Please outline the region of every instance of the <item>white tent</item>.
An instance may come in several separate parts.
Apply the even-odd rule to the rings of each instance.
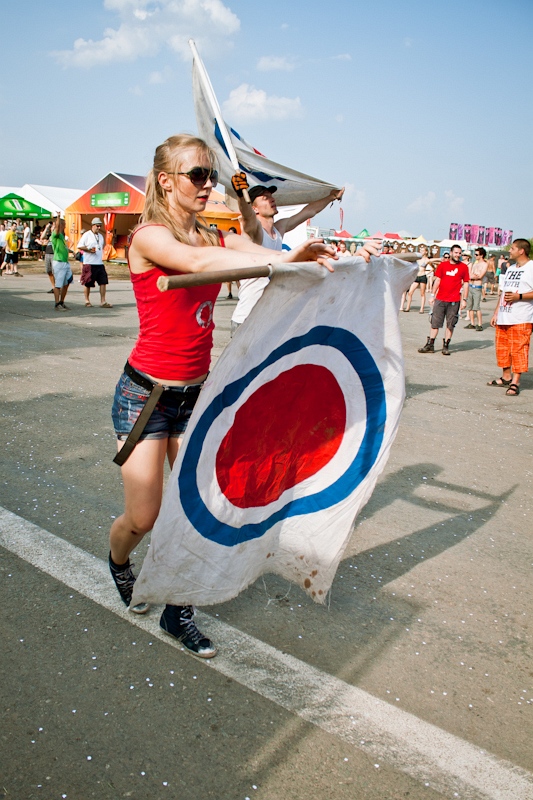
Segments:
[[[22,196],[29,201],[34,203],[50,211],[55,215],[59,214],[64,216],[65,209],[73,203],[87,190],[83,189],[75,189],[37,185],[26,184],[17,192]]]
[[[442,248],[446,248],[448,249],[456,245],[460,247],[464,250],[466,249],[470,249],[474,247],[474,245],[468,243],[464,240],[459,240],[459,241],[448,239],[444,239],[440,241],[435,240],[435,244]]]

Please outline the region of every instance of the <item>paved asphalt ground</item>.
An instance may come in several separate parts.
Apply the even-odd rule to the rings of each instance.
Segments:
[[[0,279],[1,438],[0,455],[1,649],[0,796],[16,800],[113,800],[126,797],[136,800],[382,800],[454,798],[522,800],[533,797],[533,674],[530,639],[532,543],[531,533],[533,376],[525,376],[520,397],[512,398],[485,383],[498,375],[489,320],[494,301],[483,304],[485,331],[466,331],[462,320],[452,341],[452,356],[417,354],[428,332],[428,315],[401,314],[407,381],[407,398],[400,428],[386,471],[356,524],[354,536],[334,582],[329,606],[316,606],[299,589],[269,575],[231,602],[204,610],[203,627],[213,633],[222,653],[209,665],[186,655],[158,630],[158,609],[141,621],[123,609],[105,572],[108,527],[121,508],[120,474],[112,462],[115,445],[109,410],[114,386],[136,335],[136,311],[129,281],[112,281],[107,295],[114,309],[85,308],[77,280],[66,298],[71,311],[55,313],[46,275],[27,272],[24,278]],[[215,356],[227,345],[233,301],[218,299]]]

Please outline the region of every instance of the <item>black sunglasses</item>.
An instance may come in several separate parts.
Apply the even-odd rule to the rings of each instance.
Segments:
[[[202,188],[210,177],[213,188],[217,185],[219,175],[217,170],[204,168],[205,167],[196,167],[186,172],[167,173],[169,174],[187,175],[194,186]]]

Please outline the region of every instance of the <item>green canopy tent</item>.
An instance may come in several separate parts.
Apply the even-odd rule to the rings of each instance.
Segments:
[[[0,219],[16,218],[37,220],[46,219],[53,217],[51,212],[33,203],[14,193],[9,193],[0,199]]]

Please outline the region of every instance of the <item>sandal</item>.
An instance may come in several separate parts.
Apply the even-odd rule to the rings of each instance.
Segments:
[[[105,308],[112,308],[113,306],[107,302],[104,303],[100,305],[102,306],[100,307]]]
[[[85,301],[85,306],[88,307],[92,307],[92,302],[91,304],[88,300],[86,303]]]
[[[514,396],[514,397],[519,395],[520,391],[519,385],[512,383],[511,383],[508,388],[506,392],[507,397],[508,396]]]
[[[494,379],[486,384],[488,385],[486,386],[491,386],[502,387],[509,386],[511,383],[511,379],[507,380],[506,380],[502,378],[497,378],[499,379]]]

